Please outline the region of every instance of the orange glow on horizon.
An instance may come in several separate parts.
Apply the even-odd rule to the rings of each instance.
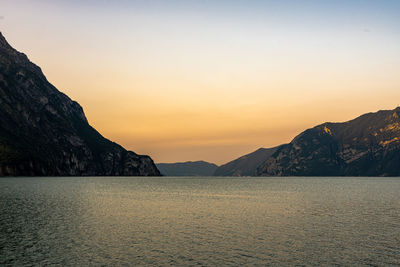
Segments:
[[[90,123],[104,136],[139,154],[148,154],[157,162],[173,162],[203,159],[220,165],[260,147],[271,147],[287,142],[304,130],[327,121],[346,121],[368,112],[394,108],[400,104],[400,49],[398,14],[381,15],[357,9],[358,17],[353,15],[355,6],[334,11],[320,3],[315,14],[302,13],[287,6],[271,6],[257,1],[258,9],[246,3],[247,13],[230,2],[229,8],[208,7],[193,10],[189,7],[158,9],[144,2],[134,6],[133,2],[122,8],[112,0],[95,7],[75,1],[57,5],[51,1],[39,1],[35,5],[6,0],[0,6],[4,18],[0,22],[3,34],[16,49],[27,54],[32,61],[41,67],[49,81],[60,90],[82,105]],[[206,5],[218,5],[211,1]]]

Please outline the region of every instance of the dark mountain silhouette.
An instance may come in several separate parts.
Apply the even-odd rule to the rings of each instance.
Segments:
[[[400,107],[393,110],[385,110],[366,114],[348,122],[340,123],[325,123],[305,131],[293,139],[289,144],[281,146],[274,154],[258,167],[256,174],[266,176],[400,176]]]
[[[161,173],[166,176],[212,176],[217,168],[218,166],[214,164],[203,161],[187,161],[189,162],[169,163],[160,163],[156,164]]]
[[[214,174],[216,176],[254,176],[256,173],[256,169],[278,149],[278,147],[271,148],[261,148],[253,152],[220,166],[216,170]]]
[[[78,103],[72,100],[49,83],[39,67],[29,61],[26,55],[17,51],[11,47],[0,32],[0,175],[27,176],[95,175],[138,175],[152,176],[160,174],[150,157],[138,155],[105,138],[89,125],[82,108]]]

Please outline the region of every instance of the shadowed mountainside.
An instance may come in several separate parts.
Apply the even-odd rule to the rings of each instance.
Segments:
[[[282,146],[258,168],[256,174],[264,176],[400,176],[400,107],[393,110],[386,110],[365,114],[348,122],[340,123],[325,123],[305,131],[296,137],[288,144]]]
[[[49,83],[39,67],[29,61],[26,55],[17,51],[11,47],[0,32],[0,176],[60,176],[103,175],[156,176],[161,175],[150,157],[138,155],[105,138],[89,125],[82,108],[78,103],[72,100]]]
[[[162,174],[166,176],[212,176],[217,168],[218,166],[214,164],[203,161],[187,161],[189,162],[171,163],[157,163],[156,165]]]
[[[216,176],[255,176],[257,167],[261,164],[273,154],[279,147],[274,147],[272,148],[261,148],[253,152],[220,166],[216,170],[214,174]]]

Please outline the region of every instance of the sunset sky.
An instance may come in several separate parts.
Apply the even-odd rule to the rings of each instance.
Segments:
[[[32,61],[41,67],[49,81],[61,91],[81,104],[91,125],[108,138],[139,154],[148,154],[157,162],[170,162],[194,160],[204,160],[221,164],[261,147],[271,147],[287,142],[305,129],[327,121],[346,121],[364,113],[385,109],[392,109],[400,104],[400,1],[354,1],[310,1],[204,0],[158,1],[146,0],[80,1],[34,0],[30,1],[0,0],[0,30],[14,48],[27,54]]]

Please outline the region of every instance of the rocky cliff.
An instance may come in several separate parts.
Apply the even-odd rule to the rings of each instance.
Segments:
[[[24,176],[103,175],[156,176],[161,175],[150,157],[138,155],[105,138],[89,125],[82,108],[78,103],[72,100],[49,83],[39,67],[29,61],[26,55],[17,51],[11,47],[0,32],[0,175]]]
[[[270,176],[400,176],[400,108],[380,111],[363,115],[353,120],[342,123],[326,123],[307,130],[296,137],[288,144],[282,146],[257,169],[257,175]]]

